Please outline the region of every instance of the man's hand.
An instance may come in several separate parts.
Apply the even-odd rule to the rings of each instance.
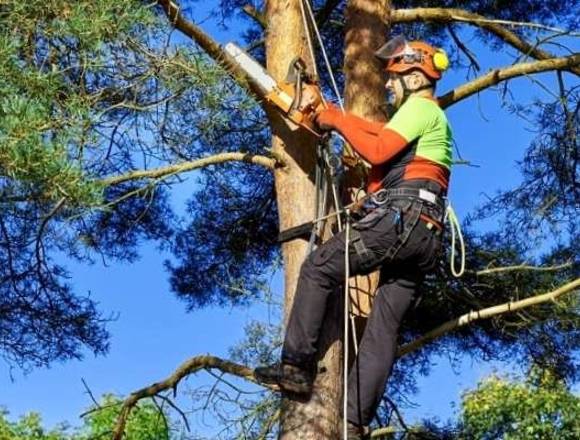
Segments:
[[[314,121],[319,128],[326,131],[331,130],[337,128],[343,115],[342,111],[336,106],[332,104],[328,104],[328,107],[317,113],[314,117]]]

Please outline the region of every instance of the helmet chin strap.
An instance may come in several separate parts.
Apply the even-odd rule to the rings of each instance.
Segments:
[[[403,91],[403,98],[401,102],[401,105],[406,102],[407,99],[414,93],[424,90],[433,88],[434,84],[432,83],[426,84],[414,89],[409,88],[404,80],[404,75],[397,74],[397,77]]]

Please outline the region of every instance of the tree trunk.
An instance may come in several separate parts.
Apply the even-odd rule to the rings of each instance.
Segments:
[[[283,156],[287,167],[274,173],[281,230],[303,223],[312,219],[314,215],[314,199],[315,195],[313,179],[315,163],[315,139],[302,130],[297,131],[277,114],[272,111],[270,118],[273,135],[272,149]],[[338,326],[335,318],[322,328],[323,340],[328,341],[321,351],[325,353],[322,361],[327,369],[326,373],[318,376],[312,398],[307,403],[283,399],[280,430],[280,438],[285,440],[337,438],[340,419],[338,404],[340,397],[340,380],[341,374],[340,347],[337,341]],[[290,63],[298,54],[312,66],[303,26],[299,0],[269,0],[266,4],[266,13],[268,24],[266,39],[267,68],[277,81],[285,78]],[[286,322],[290,312],[300,268],[307,251],[307,243],[303,240],[295,240],[283,245],[282,249],[285,267],[285,314]]]
[[[341,420],[342,372],[340,333],[340,307],[338,301],[330,305],[322,332],[320,347],[321,363],[327,371],[317,376],[312,397],[307,403],[283,398],[279,439],[290,440],[336,439],[340,437]],[[275,182],[281,231],[313,219],[315,193],[313,179],[315,160],[315,139],[303,130],[299,131],[273,110],[269,115],[273,134],[272,149],[282,156],[287,166],[275,172]],[[377,6],[384,1],[358,0],[348,7],[353,11],[349,33],[347,40],[350,50],[348,70],[349,86],[347,97],[347,104],[359,114],[376,117],[377,104],[382,97],[382,80],[372,56],[368,55],[384,35],[384,24],[379,32],[357,31],[354,27],[363,26],[374,30],[385,9]],[[285,78],[290,62],[297,56],[301,56],[311,66],[312,61],[310,57],[303,25],[299,0],[267,0],[266,5],[266,16],[268,24],[266,35],[266,48],[267,68],[274,78],[279,81]],[[305,240],[295,240],[283,245],[282,250],[285,267],[285,322],[290,312],[300,268],[308,249]],[[361,67],[353,65],[354,58],[363,63]],[[365,93],[361,102],[355,93]],[[374,24],[369,28],[369,20]]]

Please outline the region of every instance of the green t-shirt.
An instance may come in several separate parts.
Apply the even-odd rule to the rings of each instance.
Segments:
[[[433,99],[417,96],[410,96],[398,110],[387,124],[386,128],[396,131],[410,143],[418,138],[415,155],[432,161],[449,169],[452,162],[452,132],[445,114]]]

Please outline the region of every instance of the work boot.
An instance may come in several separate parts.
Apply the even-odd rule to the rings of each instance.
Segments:
[[[259,367],[254,370],[254,375],[259,382],[266,384],[276,384],[280,386],[282,390],[288,391],[300,395],[309,395],[312,391],[312,386],[314,379],[314,375],[311,370],[284,363],[281,363],[268,366]]]
[[[347,440],[370,440],[370,427],[363,425],[356,425],[350,422],[347,422]]]

